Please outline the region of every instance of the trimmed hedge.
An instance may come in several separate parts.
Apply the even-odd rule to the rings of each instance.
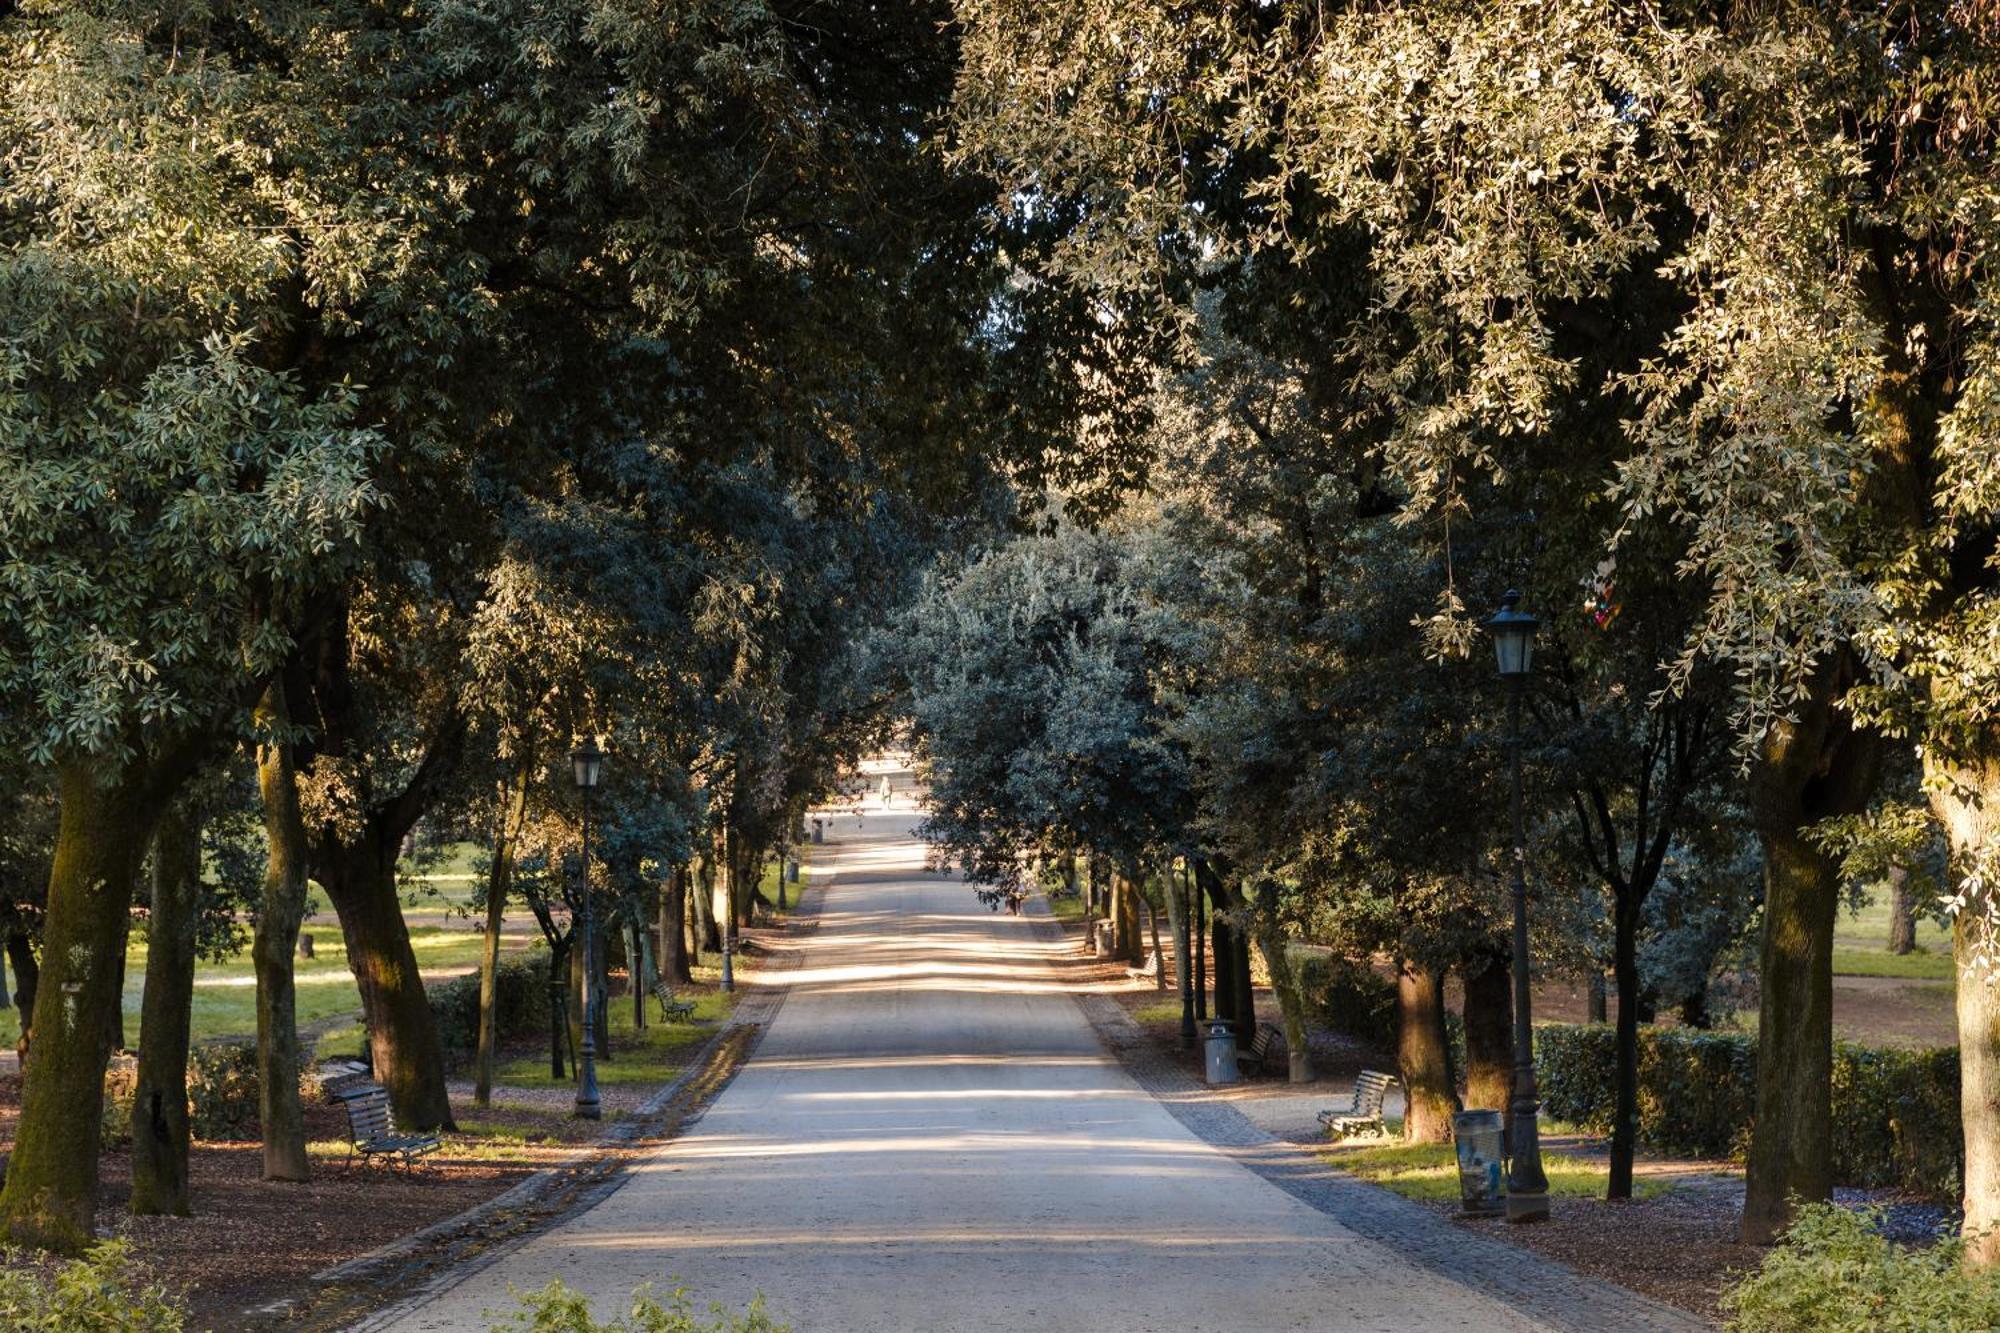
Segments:
[[[501,1041],[530,1036],[544,1036],[549,1032],[552,1013],[548,982],[549,952],[544,948],[535,948],[523,954],[502,956],[496,969],[495,1023],[497,1039]],[[427,987],[427,994],[448,1064],[456,1067],[471,1060],[477,1051],[480,978],[476,972]]]
[[[1394,1050],[1397,1032],[1397,991],[1395,982],[1367,966],[1337,955],[1309,955],[1293,959],[1299,990],[1320,1024],[1381,1049]]]
[[[1897,1187],[1940,1198],[1956,1197],[1964,1169],[1956,1049],[1917,1051],[1836,1044],[1833,1067],[1833,1151],[1836,1176],[1842,1183],[1867,1187]],[[1639,1030],[1638,1134],[1642,1143],[1662,1151],[1696,1156],[1739,1157],[1747,1148],[1754,1115],[1756,1043],[1750,1035],[1647,1026]],[[1538,1025],[1536,1073],[1546,1115],[1597,1132],[1609,1131],[1613,1111],[1615,1032],[1609,1025]]]

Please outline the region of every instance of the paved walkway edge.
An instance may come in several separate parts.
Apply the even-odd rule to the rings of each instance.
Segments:
[[[1334,1168],[1314,1154],[1265,1131],[1152,1046],[1118,1000],[1108,995],[1070,992],[1109,1054],[1185,1128],[1262,1178],[1332,1218],[1355,1233],[1448,1280],[1494,1298],[1562,1333],[1697,1333],[1715,1327],[1699,1317],[1578,1271],[1558,1262],[1442,1219],[1421,1205]],[[1036,896],[1027,907],[1045,941],[1079,943],[1050,912],[1046,901]]]
[[[788,949],[781,965],[760,972],[724,1025],[711,1035],[682,1072],[570,1160],[537,1171],[495,1197],[313,1275],[310,1281],[321,1289],[378,1285],[388,1289],[412,1277],[404,1269],[430,1253],[442,1261],[439,1270],[396,1292],[392,1299],[341,1327],[364,1333],[409,1306],[452,1288],[543,1231],[607,1198],[628,1179],[622,1149],[660,1127],[654,1122],[693,1087],[712,1075],[719,1059],[727,1063],[726,1074],[704,1090],[698,1104],[672,1128],[674,1138],[694,1124],[738,1069],[753,1056],[790,991],[782,976],[799,962],[800,950]],[[804,887],[785,921],[785,935],[793,938],[815,929],[831,878]],[[534,1215],[539,1216],[473,1253],[455,1255],[450,1252],[477,1244],[494,1224],[512,1215]],[[276,1307],[251,1313],[280,1314]]]

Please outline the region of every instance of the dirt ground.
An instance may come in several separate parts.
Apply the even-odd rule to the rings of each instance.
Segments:
[[[310,1293],[312,1275],[495,1197],[538,1170],[576,1159],[605,1127],[569,1116],[566,1096],[555,1101],[531,1091],[509,1104],[508,1090],[496,1089],[496,1105],[474,1109],[466,1099],[453,1099],[460,1117],[475,1116],[488,1135],[446,1134],[445,1147],[409,1171],[315,1154],[313,1179],[299,1184],[260,1181],[261,1151],[256,1142],[197,1142],[190,1159],[194,1217],[130,1217],[130,1148],[108,1147],[100,1157],[100,1197],[96,1220],[101,1235],[126,1239],[135,1263],[187,1304],[190,1330],[227,1330],[248,1324],[259,1308]],[[308,1142],[346,1142],[347,1118],[339,1106],[313,1103],[306,1106]],[[11,1148],[20,1106],[20,1076],[0,1075],[0,1152]]]

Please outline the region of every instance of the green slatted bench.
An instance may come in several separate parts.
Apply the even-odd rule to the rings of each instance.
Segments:
[[[388,1096],[381,1084],[357,1083],[334,1093],[346,1111],[349,1123],[350,1149],[344,1168],[349,1170],[356,1155],[365,1162],[379,1158],[409,1170],[417,1160],[442,1148],[441,1138],[431,1134],[401,1134],[396,1132],[392,1123]]]

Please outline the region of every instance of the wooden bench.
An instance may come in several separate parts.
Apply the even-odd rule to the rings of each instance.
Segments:
[[[1130,967],[1126,969],[1129,977],[1136,980],[1156,980],[1160,975],[1162,963],[1161,956],[1158,952],[1149,952],[1145,965],[1138,967]]]
[[[334,1094],[346,1109],[349,1123],[350,1148],[344,1169],[349,1169],[356,1154],[365,1162],[375,1158],[384,1158],[393,1165],[399,1162],[408,1170],[418,1158],[441,1149],[441,1138],[431,1134],[397,1134],[391,1122],[389,1100],[385,1089],[378,1083],[357,1083]]]
[[[1252,1071],[1259,1075],[1276,1074],[1281,1068],[1288,1069],[1288,1053],[1282,1032],[1273,1025],[1259,1024],[1249,1047],[1240,1049],[1238,1055],[1239,1068],[1248,1073]]]
[[[677,997],[665,980],[661,979],[655,982],[653,993],[661,1008],[663,1020],[671,1022],[690,1020],[695,1010],[696,1006],[694,1001]]]
[[[1364,1132],[1380,1133],[1384,1130],[1383,1111],[1387,1091],[1398,1081],[1394,1075],[1364,1070],[1357,1080],[1351,1104],[1345,1109],[1329,1109],[1319,1112],[1318,1119],[1329,1137],[1340,1138]]]

